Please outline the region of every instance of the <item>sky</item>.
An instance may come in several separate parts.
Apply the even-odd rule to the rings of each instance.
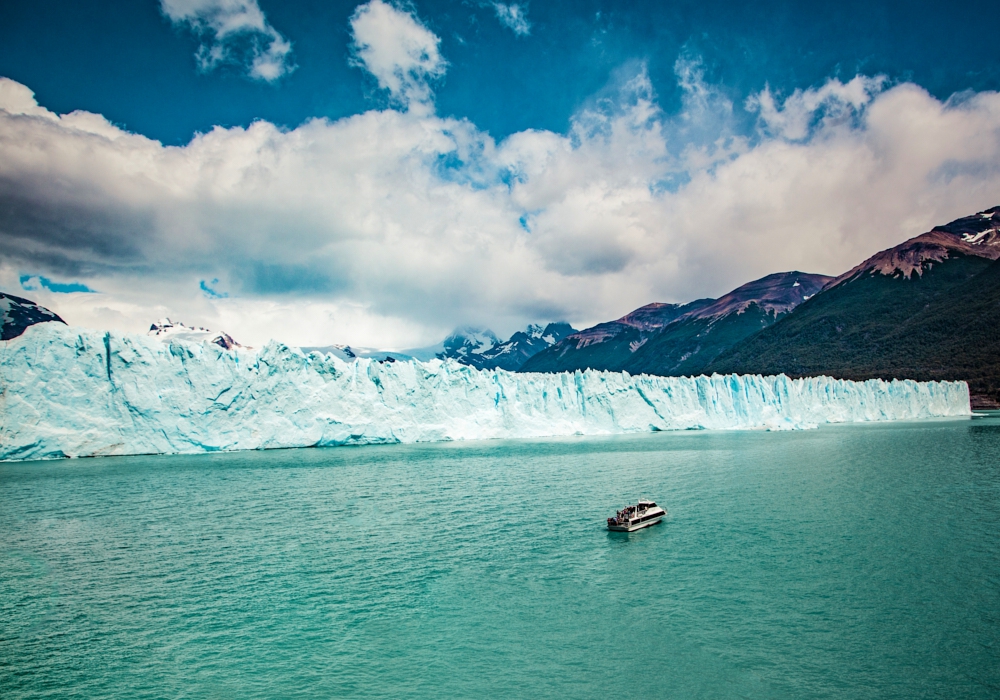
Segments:
[[[987,3],[593,2],[432,1],[108,0],[101,2],[0,3],[0,290],[34,299],[77,325],[143,333],[159,317],[226,331],[245,344],[324,345],[334,343],[397,349],[432,344],[460,325],[489,327],[504,337],[529,323],[568,320],[578,328],[615,318],[651,301],[682,302],[723,293],[768,273],[790,270],[838,275],[872,254],[940,224],[1000,203],[1000,46],[985,30],[996,9]]]

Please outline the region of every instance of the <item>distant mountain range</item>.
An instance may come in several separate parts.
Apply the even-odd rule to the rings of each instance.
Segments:
[[[346,345],[312,346],[303,346],[299,348],[305,352],[332,353],[348,361],[358,358],[374,359],[381,362],[406,361],[410,360],[427,361],[437,358],[442,359],[448,358],[476,366],[480,366],[480,355],[501,342],[491,330],[472,327],[465,327],[456,330],[437,345],[396,351]]]
[[[717,299],[701,299],[685,304],[650,303],[618,319],[577,331],[567,324],[531,325],[502,342],[490,329],[460,328],[436,346],[391,352],[335,345],[302,349],[336,353],[346,360],[365,356],[384,361],[399,359],[452,359],[478,368],[530,372],[556,372],[591,369],[674,376],[712,373],[822,375],[859,380],[871,378],[952,379],[968,381],[976,407],[1000,407],[1000,249],[1000,206],[940,226],[881,252],[836,278],[794,271],[772,274],[744,285]],[[3,341],[19,336],[30,324],[63,319],[27,299],[0,293]],[[163,320],[152,325],[149,334],[213,342],[229,349],[238,345],[230,336]]]
[[[417,359],[408,354],[363,347],[353,346],[342,344],[334,344],[322,346],[301,346],[300,348],[304,353],[317,352],[324,354],[332,354],[346,361],[352,361],[360,357],[377,360],[381,362],[401,360]]]
[[[560,322],[546,325],[530,325],[523,331],[515,332],[507,341],[501,341],[492,330],[475,327],[465,327],[457,329],[437,345],[398,351],[389,351],[355,347],[346,345],[306,346],[300,348],[305,352],[333,353],[348,361],[360,357],[375,359],[382,362],[415,359],[421,361],[436,359],[451,359],[481,369],[502,369],[513,371],[518,369],[532,356],[558,342],[575,331],[569,324]]]
[[[549,323],[544,327],[537,325],[529,325],[525,330],[514,333],[508,340],[500,342],[490,330],[471,337],[460,333],[451,334],[444,342],[444,352],[437,356],[450,358],[483,369],[503,369],[511,371],[518,370],[527,361],[538,353],[544,351],[575,331],[568,323]],[[493,341],[489,346],[484,340],[488,338]]]
[[[805,300],[816,294],[832,277],[796,272],[773,274],[742,286],[718,299],[702,299],[684,305],[651,303],[619,319],[572,334],[556,345],[537,354],[522,366],[521,371],[569,371],[587,368],[674,376],[700,374],[705,366],[722,352],[741,340],[776,322]]]
[[[619,319],[577,332],[526,362],[520,371],[555,372],[589,368],[673,376],[706,373],[825,375],[849,379],[894,378],[967,380],[978,407],[994,406],[1000,397],[1000,206],[940,226],[875,255],[837,278],[798,272],[777,273],[744,285],[717,300],[699,300],[686,305],[649,304]]]
[[[620,371],[632,353],[641,346],[654,334],[686,313],[713,301],[709,299],[703,299],[686,305],[655,303],[644,306],[617,320],[603,323],[582,331],[571,333],[551,347],[538,353],[522,365],[520,370],[527,372],[556,372],[590,368]]]
[[[450,359],[481,369],[494,369],[517,370],[531,357],[557,343],[575,331],[569,324],[560,322],[546,325],[529,325],[525,330],[516,332],[507,341],[502,341],[489,329],[467,327],[458,329],[448,336],[439,345],[400,351],[389,351],[343,345],[307,346],[300,348],[305,352],[318,352],[335,355],[348,362],[361,357],[380,361]],[[65,323],[58,315],[32,301],[0,292],[0,339],[7,340],[20,336],[28,326],[49,321]],[[164,317],[151,325],[147,334],[166,342],[174,339],[215,344],[227,350],[242,346],[229,334],[191,326]]]

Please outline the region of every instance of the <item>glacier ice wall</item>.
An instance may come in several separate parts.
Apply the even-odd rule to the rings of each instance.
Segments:
[[[88,330],[49,323],[32,326],[20,337],[0,344],[0,460],[125,454],[171,453],[419,441],[602,434],[681,429],[795,429],[828,422],[868,421],[970,415],[968,389],[964,382],[846,381],[822,377],[796,380],[785,377],[727,376],[668,378],[593,371],[557,374],[524,374],[480,370],[448,361],[380,363],[364,359],[349,364],[332,355],[309,354],[272,342],[262,349],[226,351],[218,346]]]

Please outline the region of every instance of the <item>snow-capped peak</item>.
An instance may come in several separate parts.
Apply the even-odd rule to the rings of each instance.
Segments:
[[[481,354],[488,351],[500,343],[499,339],[492,330],[475,327],[465,327],[456,330],[444,340],[444,350],[438,357],[457,359]]]
[[[215,344],[228,350],[237,347],[241,347],[239,343],[226,333],[216,333],[204,327],[190,327],[181,322],[177,322],[165,317],[151,324],[147,335],[157,337],[164,342],[168,342],[172,340],[182,340],[190,342],[205,342]]]
[[[441,350],[435,353],[436,357],[443,359],[450,359],[482,369],[493,369],[498,368],[513,371],[517,369],[530,357],[574,332],[574,328],[563,322],[545,325],[531,324],[522,331],[515,332],[508,340],[502,342],[491,330],[475,327],[466,327],[458,329],[444,340]]]
[[[180,322],[175,322],[165,316],[152,324],[147,335],[153,336],[168,335],[166,334],[174,335],[187,332],[201,332],[210,333],[208,329],[201,327],[190,327]]]

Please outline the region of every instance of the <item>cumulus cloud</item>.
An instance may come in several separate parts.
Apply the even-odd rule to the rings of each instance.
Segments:
[[[530,34],[531,25],[527,18],[527,9],[516,3],[507,4],[499,2],[493,2],[492,6],[499,21],[519,36],[526,36]]]
[[[425,111],[431,108],[433,95],[430,82],[445,75],[447,64],[439,50],[440,39],[412,14],[382,0],[371,0],[356,9],[350,20],[353,37],[354,62],[376,78],[379,88],[387,91],[394,106]]]
[[[764,128],[771,134],[790,140],[803,140],[820,127],[828,129],[835,124],[848,122],[858,117],[863,109],[884,86],[887,80],[884,76],[870,77],[859,75],[844,85],[839,79],[831,79],[820,88],[798,89],[779,106],[769,87],[747,99],[747,111],[757,112]]]
[[[272,82],[295,69],[291,57],[292,45],[267,20],[256,0],[161,0],[161,12],[174,23],[187,26],[201,37],[202,43],[196,55],[200,68],[207,71],[223,63],[237,64],[244,67],[251,78]]]
[[[504,334],[529,321],[566,319],[581,325],[613,318],[650,301],[684,301],[722,293],[769,272],[793,269],[837,275],[869,255],[938,224],[1000,202],[1000,93],[986,92],[941,102],[913,83],[886,87],[879,77],[834,81],[778,99],[766,89],[748,105],[760,120],[755,133],[740,137],[733,128],[735,108],[719,87],[706,84],[695,60],[679,61],[676,71],[684,96],[681,112],[665,114],[641,65],[580,111],[566,134],[529,129],[497,142],[466,120],[438,117],[433,111],[426,80],[444,70],[435,36],[406,12],[373,0],[353,17],[359,59],[400,104],[334,121],[315,119],[289,131],[261,121],[244,128],[216,128],[183,146],[165,146],[84,111],[58,115],[37,104],[28,87],[0,78],[0,287],[17,294],[22,274],[78,282],[100,293],[57,294],[40,287],[37,296],[70,322],[139,331],[161,315],[230,332],[242,342],[258,344],[270,337],[308,346],[339,342],[394,348],[433,343],[454,326],[476,322]]]

